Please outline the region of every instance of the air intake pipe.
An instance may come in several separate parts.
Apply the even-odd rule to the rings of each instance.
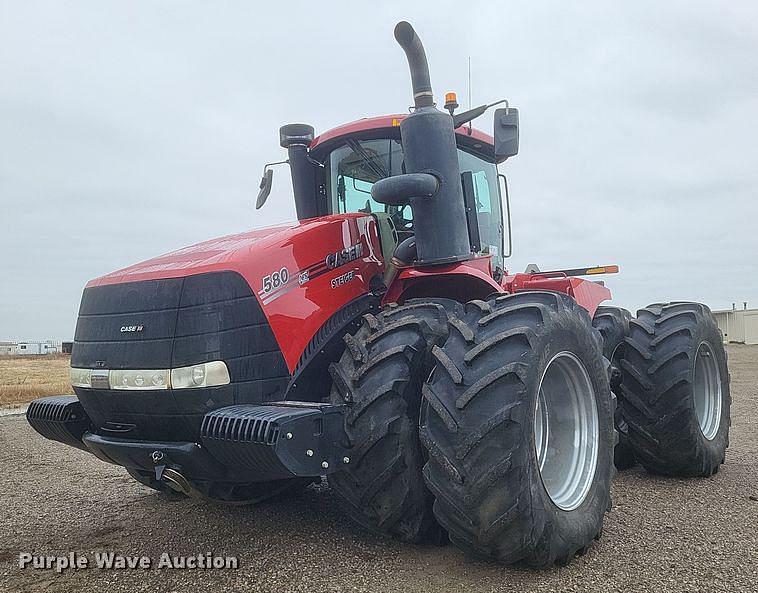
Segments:
[[[315,166],[309,155],[309,147],[314,138],[314,129],[311,125],[294,123],[285,125],[280,128],[280,145],[288,150],[288,159],[290,166],[295,203],[298,220],[304,220],[318,216],[317,205],[315,195],[315,177],[316,171]]]
[[[372,188],[372,195],[376,201],[389,204],[408,203],[412,207],[418,258],[415,265],[437,265],[470,259],[472,255],[468,232],[452,116],[435,108],[426,57],[422,43],[409,23],[402,21],[395,28],[394,36],[407,55],[413,88],[414,111],[401,122],[400,129],[406,174],[378,181]]]

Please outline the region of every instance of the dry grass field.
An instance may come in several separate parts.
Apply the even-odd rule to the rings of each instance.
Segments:
[[[0,357],[0,407],[23,405],[36,398],[51,395],[69,394],[73,392],[69,383],[69,375],[70,355],[45,355],[41,356],[18,356]]]

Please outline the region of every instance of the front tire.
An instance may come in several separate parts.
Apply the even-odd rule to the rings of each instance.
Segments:
[[[728,446],[731,402],[726,354],[721,334],[708,307],[698,303],[679,302],[651,305],[638,311],[637,319],[631,321],[623,360],[622,403],[635,456],[646,469],[657,474],[684,476],[708,476],[717,472]]]
[[[457,546],[471,554],[508,563],[524,562],[535,567],[567,563],[600,537],[604,514],[610,507],[610,485],[613,474],[613,405],[599,336],[585,310],[567,295],[547,292],[526,292],[467,303],[463,316],[450,320],[450,336],[443,347],[433,349],[438,364],[424,388],[421,437],[430,454],[423,474],[435,497],[434,514]]]
[[[425,487],[421,472],[425,460],[418,436],[418,422],[422,383],[430,371],[430,349],[447,338],[447,308],[456,308],[457,302],[439,300],[432,302],[412,300],[401,306],[389,306],[376,315],[367,314],[359,331],[345,337],[346,349],[340,360],[329,368],[334,381],[331,402],[348,405],[345,421],[345,430],[349,440],[348,463],[329,477],[329,482],[342,501],[346,514],[360,525],[377,534],[392,536],[403,541],[415,542],[439,540],[441,532],[432,514],[432,496]]]

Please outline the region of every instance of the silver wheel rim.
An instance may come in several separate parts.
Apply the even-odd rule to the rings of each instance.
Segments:
[[[618,369],[621,370],[621,356],[623,352],[623,347],[624,343],[622,342],[617,344],[612,353],[610,363]]]
[[[720,426],[722,401],[720,374],[713,351],[708,343],[704,342],[699,345],[695,361],[694,378],[694,400],[696,413],[702,435],[708,440],[714,440]]]
[[[591,488],[597,465],[599,438],[599,426],[596,397],[589,375],[581,361],[572,353],[565,351],[554,356],[547,365],[540,382],[534,413],[534,448],[540,475],[544,486],[553,503],[562,510],[569,511],[580,506]]]

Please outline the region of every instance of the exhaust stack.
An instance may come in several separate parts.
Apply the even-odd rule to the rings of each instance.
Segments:
[[[405,52],[409,65],[412,83],[414,102],[416,108],[434,106],[433,95],[430,79],[428,64],[424,48],[413,27],[407,21],[402,21],[395,26],[394,35],[399,44]]]
[[[468,231],[452,116],[435,108],[426,55],[422,43],[410,24],[404,21],[396,25],[394,33],[408,60],[413,90],[414,111],[399,124],[407,174],[378,181],[372,188],[372,195],[376,201],[391,204],[401,201],[410,204],[413,212],[418,257],[416,265],[438,265],[470,259],[472,254]],[[430,187],[436,191],[426,191]]]

